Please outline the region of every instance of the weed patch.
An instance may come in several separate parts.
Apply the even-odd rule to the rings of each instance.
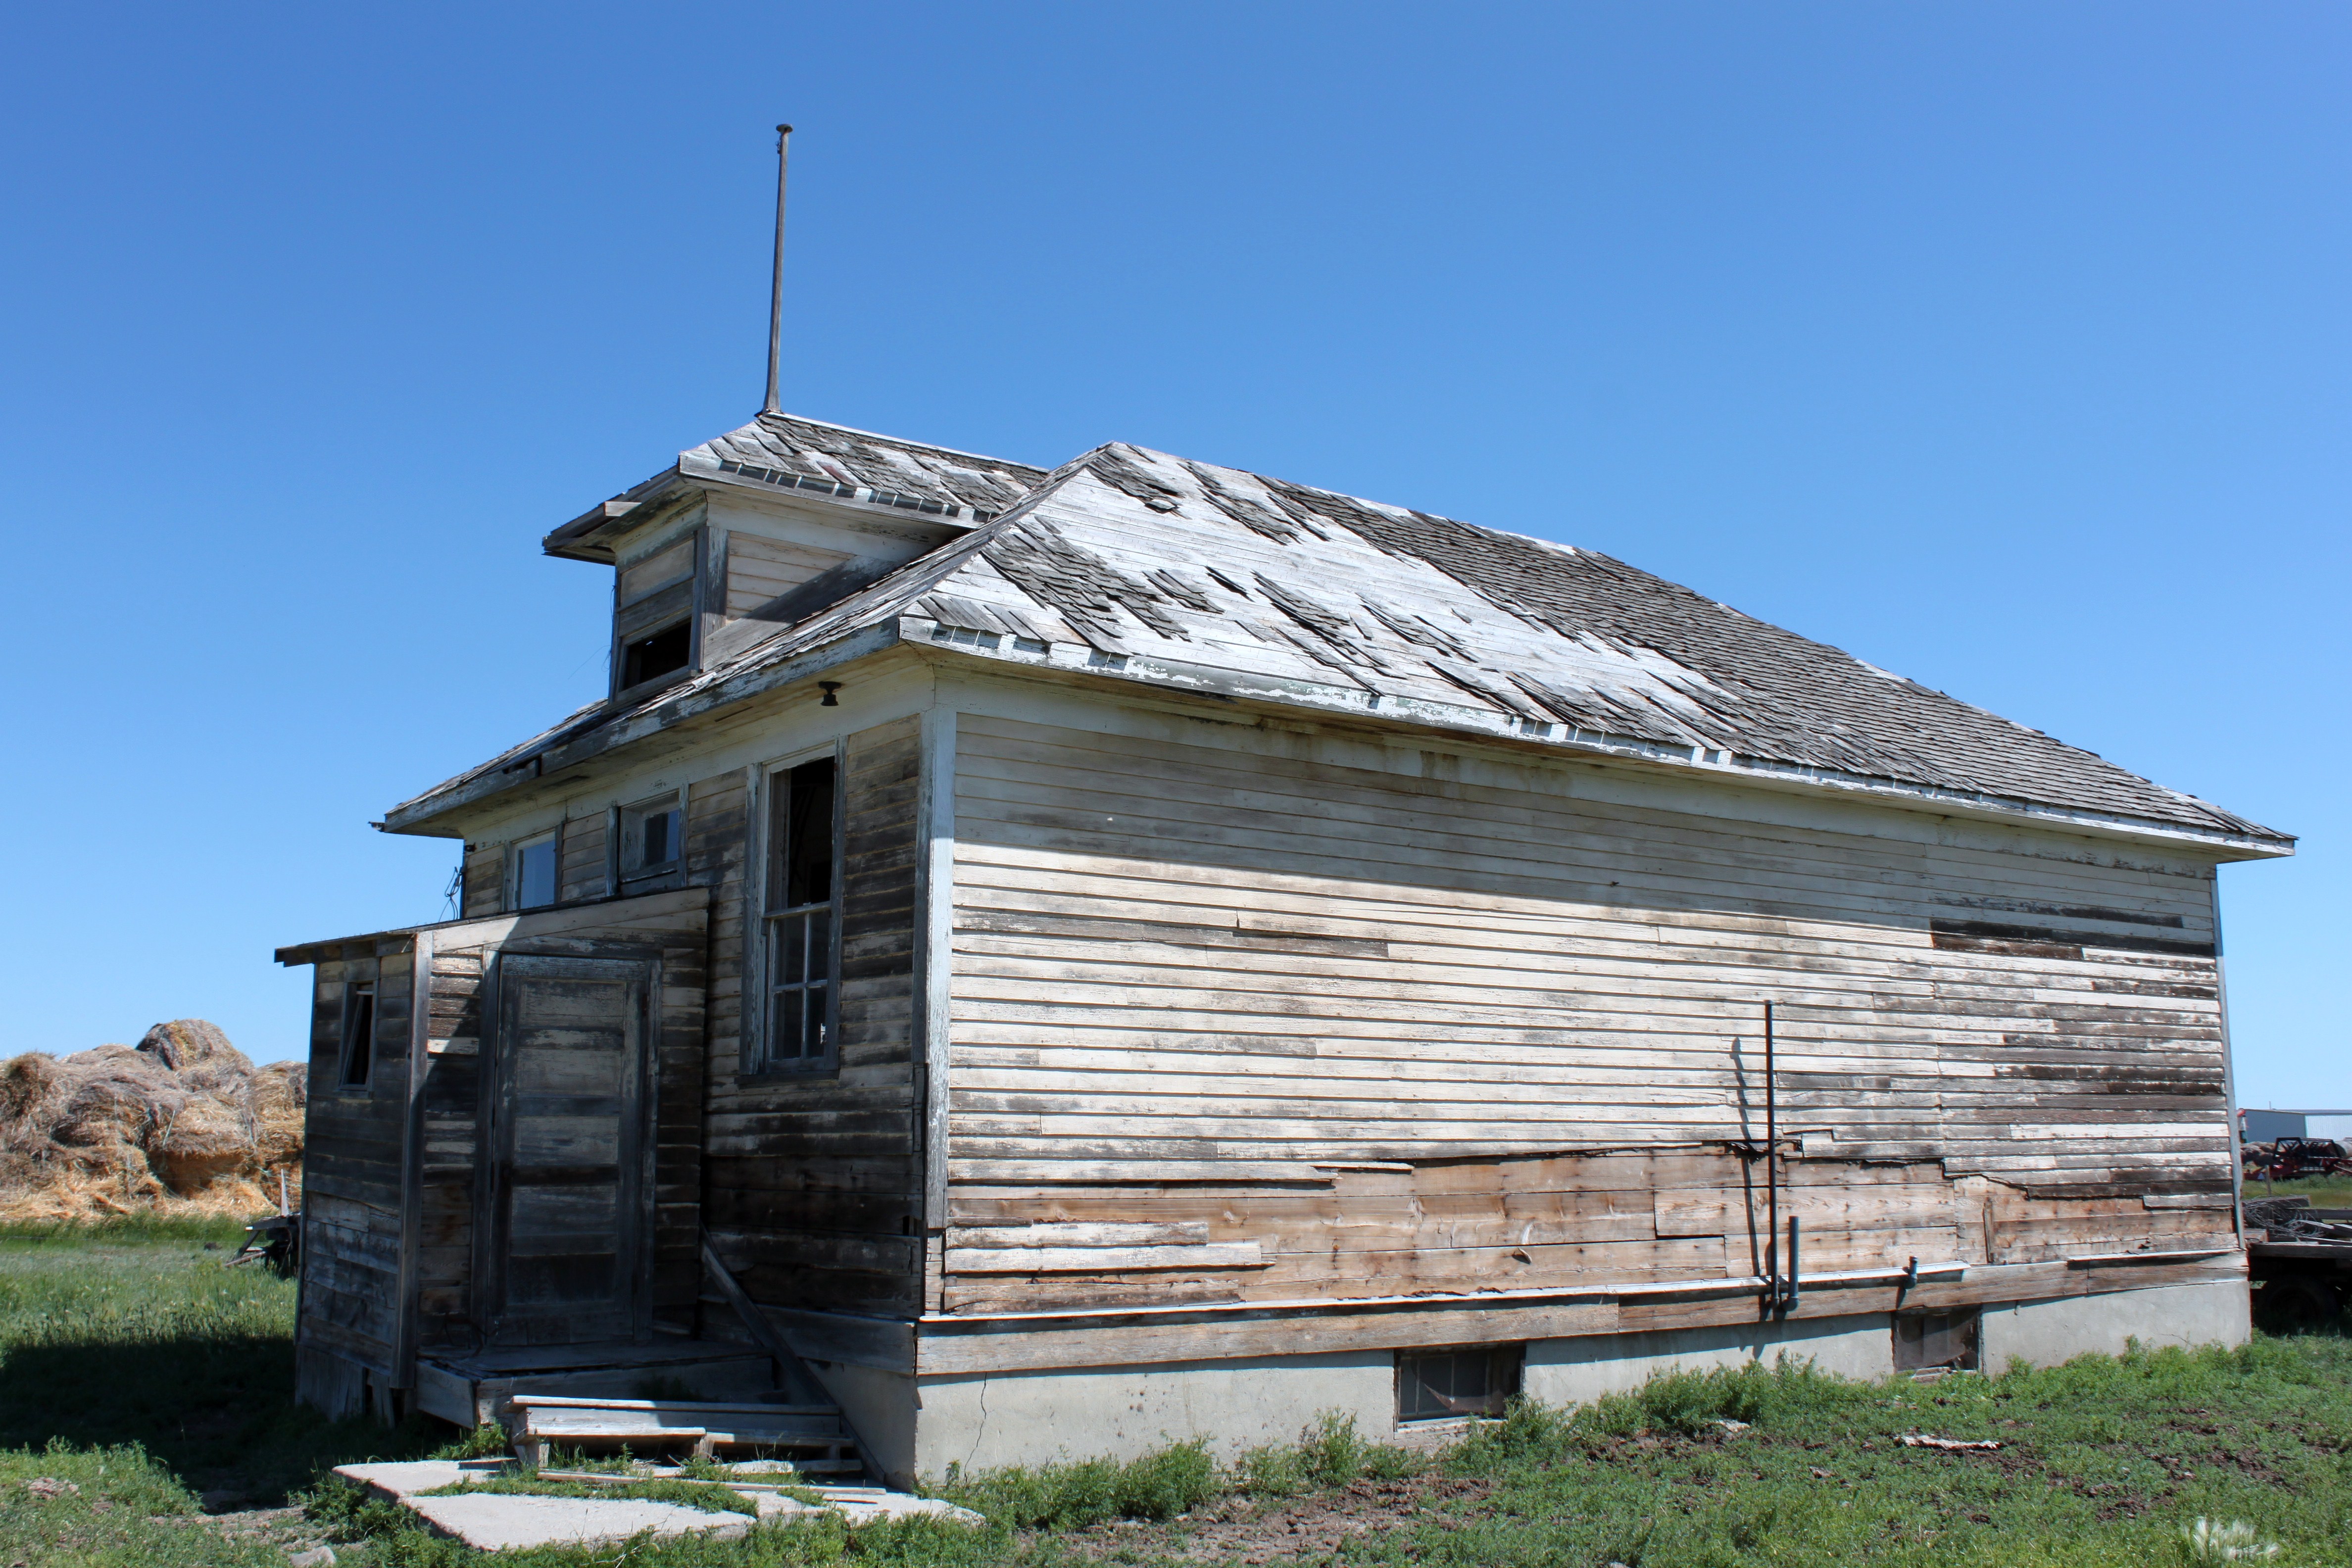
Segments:
[[[953,1474],[938,1495],[1013,1529],[1068,1531],[1119,1519],[1166,1520],[1217,1494],[1219,1478],[1203,1441],[1182,1443],[1125,1463],[1105,1459],[987,1472],[968,1480]]]

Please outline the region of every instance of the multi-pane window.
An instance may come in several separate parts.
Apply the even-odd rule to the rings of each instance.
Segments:
[[[547,907],[558,901],[559,844],[555,835],[550,835],[517,847],[512,875],[512,908],[520,910]]]
[[[834,759],[823,757],[772,775],[770,791],[764,903],[766,1009],[764,1037],[766,1065],[774,1068],[811,1067],[825,1064],[832,1053],[836,929],[836,772]]]
[[[373,983],[358,983],[348,987],[345,993],[343,1025],[338,1074],[338,1088],[348,1089],[362,1089],[370,1086],[375,1019],[375,988]]]

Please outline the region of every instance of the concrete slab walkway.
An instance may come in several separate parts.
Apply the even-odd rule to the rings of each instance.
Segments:
[[[645,1533],[659,1537],[696,1534],[722,1539],[740,1537],[754,1521],[740,1513],[709,1511],[687,1505],[626,1498],[571,1498],[499,1493],[424,1496],[470,1477],[489,1479],[512,1470],[508,1460],[422,1461],[340,1466],[335,1473],[412,1510],[430,1531],[478,1549],[490,1551],[559,1544],[611,1545]],[[854,1527],[889,1518],[925,1516],[970,1524],[984,1523],[980,1515],[944,1502],[873,1488],[805,1487],[784,1477],[747,1476],[726,1483],[753,1501],[761,1521],[800,1514],[835,1513]],[[824,1500],[814,1505],[782,1494],[781,1484],[820,1494]],[[604,1479],[564,1473],[545,1479]]]

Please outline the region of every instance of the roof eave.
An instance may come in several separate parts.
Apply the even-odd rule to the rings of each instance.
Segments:
[[[448,785],[392,808],[377,826],[388,833],[436,836],[431,825],[453,812],[501,795],[678,725],[715,709],[793,684],[886,649],[899,639],[895,616],[852,632],[776,664],[760,667],[705,687],[688,687],[677,695],[572,740],[521,755],[502,766],[484,768]]]
[[[1118,669],[1041,664],[1034,657],[941,645],[922,638],[908,645],[932,658],[969,661],[1033,675],[1073,676],[1110,684],[1129,682],[1214,698],[1309,710],[1335,717],[1468,734],[1520,751],[1560,756],[1602,757],[1664,768],[1717,784],[1800,794],[1864,799],[1899,809],[2116,839],[2229,861],[2286,858],[2296,853],[2293,836],[2234,832],[1909,783],[1759,758],[1553,726],[1559,734],[1542,739],[1527,734],[1512,716],[1487,709],[1369,693],[1360,687],[1249,674],[1130,652]]]
[[[648,510],[685,480],[679,465],[674,466],[588,510],[544,536],[541,549],[548,555],[608,565],[614,563],[612,542],[618,535],[644,522],[650,514]]]
[[[786,485],[706,458],[690,461],[696,455],[683,457],[677,473],[702,487],[731,490],[772,500],[782,500],[860,519],[902,523],[913,521],[965,533],[995,515],[963,505],[839,483],[831,491],[803,483]]]

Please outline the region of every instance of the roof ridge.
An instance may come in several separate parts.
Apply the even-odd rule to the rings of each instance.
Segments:
[[[761,410],[753,418],[712,439],[717,439],[750,426],[761,425],[772,418],[887,442],[892,445],[1024,470],[1042,476],[1054,471],[1039,466],[969,450],[872,431],[783,411]],[[708,439],[696,447],[709,445]]]

